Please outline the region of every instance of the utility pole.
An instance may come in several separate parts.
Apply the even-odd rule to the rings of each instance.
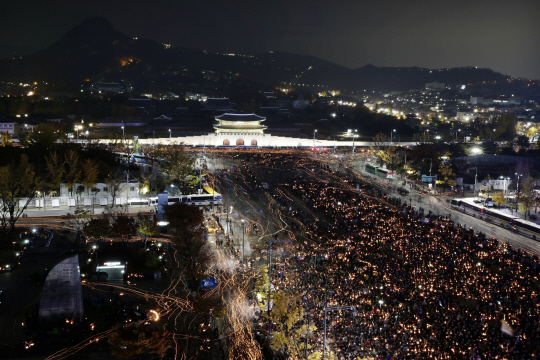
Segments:
[[[229,192],[231,189],[235,191],[238,190],[244,190],[241,188],[227,188],[227,206],[226,210],[227,216],[227,225],[226,223],[227,229],[227,233],[230,233],[230,226],[229,217],[229,213],[232,209],[232,207],[230,205],[230,199]]]
[[[305,359],[307,360],[308,358],[308,354],[307,352],[308,348],[309,330],[310,326],[311,314],[308,314],[308,324],[306,336],[305,343]]]
[[[257,207],[244,207],[244,217],[242,220],[243,224],[244,224],[243,228],[243,232],[242,249],[242,263],[244,266],[244,251],[245,233],[245,220],[246,218],[245,213],[246,209],[259,209],[262,214],[262,209]]]
[[[126,205],[127,213],[129,213],[129,202],[128,198],[129,194],[129,171],[130,170],[126,171],[127,176],[126,185]],[[114,202],[114,199],[113,200]]]
[[[355,138],[357,131],[357,130],[356,128],[352,134],[353,136],[353,142],[352,153],[354,156],[355,150]]]

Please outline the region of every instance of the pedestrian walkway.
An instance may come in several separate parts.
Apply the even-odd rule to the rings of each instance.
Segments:
[[[28,208],[23,212],[24,217],[32,217],[55,216],[63,216],[73,212],[77,210],[85,210],[95,214],[101,214],[106,210],[102,206],[97,206],[93,209],[90,207],[79,207],[79,208],[64,206],[58,208],[46,209],[40,209]],[[142,205],[134,205],[127,207],[129,214],[135,214],[143,212],[150,212],[155,211],[154,206]]]

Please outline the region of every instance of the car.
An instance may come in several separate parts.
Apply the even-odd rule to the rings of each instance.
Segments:
[[[0,271],[11,271],[12,269],[12,265],[10,264],[6,264],[4,265],[0,265]]]

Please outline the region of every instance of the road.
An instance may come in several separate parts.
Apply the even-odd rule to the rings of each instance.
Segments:
[[[401,197],[402,203],[413,204],[417,209],[420,207],[425,209],[425,213],[431,211],[435,214],[444,216],[449,215],[454,222],[471,227],[476,231],[482,232],[491,237],[496,238],[503,242],[507,242],[515,247],[523,249],[540,256],[540,243],[525,236],[520,235],[503,228],[463,213],[452,208],[448,202],[449,198],[430,196],[416,191],[410,188],[410,195],[400,195],[397,191],[397,187],[401,186],[402,180],[395,179],[391,182],[382,181],[374,175],[365,172],[364,167],[364,163],[360,162],[354,164],[354,171],[358,173],[368,181],[379,184],[389,193],[395,197]]]

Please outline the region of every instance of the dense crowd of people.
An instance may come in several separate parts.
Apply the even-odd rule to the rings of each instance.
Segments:
[[[454,223],[448,218],[419,211],[380,191],[361,184],[355,192],[356,179],[341,174],[339,178],[320,165],[319,170],[305,171],[288,181],[288,190],[300,198],[317,220],[308,221],[290,207],[284,207],[285,212],[295,218],[292,223],[300,225],[297,235],[298,252],[287,261],[273,264],[271,279],[275,288],[302,295],[302,301],[320,332],[308,341],[322,349],[324,321],[324,307],[354,306],[355,312],[348,310],[327,312],[328,347],[341,359],[375,358],[380,359],[529,359],[537,357],[540,344],[539,261],[537,257]],[[501,331],[501,324],[505,324],[505,332]]]

